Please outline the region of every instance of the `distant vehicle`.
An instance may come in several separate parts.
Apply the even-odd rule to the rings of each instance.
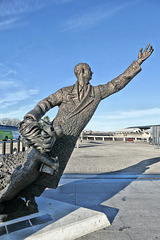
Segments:
[[[0,131],[0,140],[6,140],[6,141],[10,139],[13,139],[13,135],[11,131]]]
[[[21,134],[19,132],[18,127],[6,125],[0,125],[0,140],[4,140],[8,141],[6,140],[17,139],[21,139]]]
[[[133,138],[125,138],[125,141],[128,142],[134,142],[135,139]]]

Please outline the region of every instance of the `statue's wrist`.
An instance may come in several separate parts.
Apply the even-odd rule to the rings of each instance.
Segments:
[[[138,58],[137,62],[140,66],[142,63],[143,62],[139,59]]]

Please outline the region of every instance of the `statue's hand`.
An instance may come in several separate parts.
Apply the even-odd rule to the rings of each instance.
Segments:
[[[138,60],[137,61],[139,64],[140,65],[151,55],[154,50],[151,44],[151,47],[149,42],[143,53],[142,52],[143,48],[140,49],[138,56]],[[148,47],[150,46],[150,48]],[[149,48],[149,51],[148,49]]]

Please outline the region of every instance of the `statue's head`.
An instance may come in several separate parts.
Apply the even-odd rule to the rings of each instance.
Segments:
[[[92,73],[90,66],[86,63],[80,63],[76,65],[74,69],[74,72],[79,82],[80,83],[87,84],[92,78],[93,71]]]

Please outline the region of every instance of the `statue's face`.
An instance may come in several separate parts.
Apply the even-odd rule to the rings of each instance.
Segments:
[[[88,84],[88,83],[92,78],[92,76],[93,72],[92,72],[90,67],[88,66],[90,65],[85,64],[81,64],[83,65],[78,66],[77,71],[78,69],[78,74],[77,78],[78,76],[78,80],[80,84],[81,85]]]
[[[90,67],[84,67],[86,68],[82,69],[84,71],[83,76],[84,79],[88,80],[88,83],[92,78],[92,76],[93,72],[92,72]]]

